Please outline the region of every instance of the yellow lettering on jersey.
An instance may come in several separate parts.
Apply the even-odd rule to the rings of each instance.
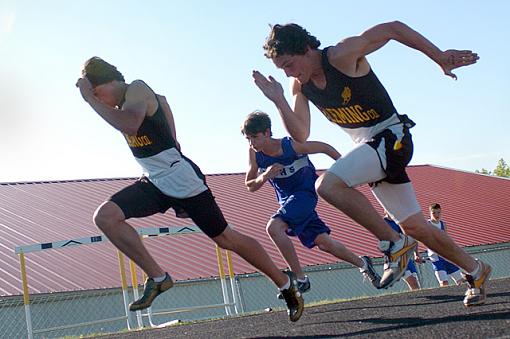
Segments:
[[[339,109],[331,108],[327,108],[322,110],[323,114],[332,122],[338,124],[344,124],[348,123],[348,122],[345,116]]]
[[[125,134],[124,135],[124,136],[129,146],[135,148],[147,146],[152,144],[152,142],[149,137],[145,135],[141,136],[132,136]]]
[[[379,119],[380,116],[375,109],[370,109],[365,111],[360,105],[353,105],[353,106],[333,108],[325,108],[321,109],[322,112],[330,121],[340,125],[347,124],[363,124],[363,123]]]

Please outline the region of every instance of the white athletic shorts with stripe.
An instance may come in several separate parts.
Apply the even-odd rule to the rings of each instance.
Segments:
[[[413,150],[411,134],[399,124],[391,127],[376,135],[371,141],[360,144],[336,161],[328,171],[339,177],[344,183],[353,188],[365,184],[370,184],[372,192],[382,207],[386,209],[394,221],[400,223],[421,210],[411,183],[405,171],[407,165],[411,159]]]

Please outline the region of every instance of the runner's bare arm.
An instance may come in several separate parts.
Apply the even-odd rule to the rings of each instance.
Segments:
[[[252,192],[256,191],[262,187],[267,180],[272,179],[278,175],[281,171],[283,169],[283,165],[276,163],[268,167],[264,172],[259,174],[259,168],[256,161],[255,151],[250,148],[249,151],[249,168],[246,174],[245,183],[246,186],[249,191]]]
[[[144,119],[147,111],[147,102],[148,98],[151,93],[147,86],[140,82],[133,82],[127,89],[124,105],[120,109],[111,107],[98,100],[93,91],[92,86],[87,78],[80,78],[75,85],[79,88],[83,98],[100,116],[112,126],[118,130],[129,135],[135,135]]]
[[[388,41],[393,40],[397,41],[409,47],[420,51],[426,55],[440,66],[445,74],[457,80],[457,76],[451,72],[456,68],[473,64],[479,59],[478,55],[469,50],[457,50],[451,49],[443,52],[435,45],[422,35],[405,24],[398,21],[394,21],[377,25],[365,31],[361,35],[345,39],[338,44],[330,51],[330,61],[341,70],[349,65],[356,67],[365,56],[377,50],[385,45]]]
[[[255,153],[250,147],[249,152],[249,167],[245,177],[245,184],[247,188],[250,192],[256,192],[259,188],[263,186],[266,180],[264,180],[263,176],[258,173],[259,169],[256,160]]]
[[[294,102],[294,108],[291,108],[284,95],[283,89],[280,83],[271,76],[267,78],[258,71],[253,71],[253,77],[255,83],[267,98],[273,102],[277,108],[287,131],[293,139],[302,142],[306,141],[310,133],[310,114],[308,100],[300,91],[300,86],[291,83]]]
[[[317,141],[309,141],[302,143],[293,141],[292,146],[296,153],[301,154],[314,154],[321,153],[325,154],[329,156],[334,160],[336,160],[341,157],[341,154],[332,146],[326,143]]]

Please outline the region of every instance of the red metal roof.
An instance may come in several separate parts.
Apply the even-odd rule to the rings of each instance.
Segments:
[[[132,182],[133,178],[113,179],[81,180],[44,182],[8,183],[0,184],[0,296],[22,294],[18,256],[13,253],[16,246],[70,239],[101,234],[92,222],[92,215],[96,207],[108,196]],[[413,181],[419,202],[426,213],[429,203],[438,202],[443,206],[443,215],[449,226],[449,234],[462,246],[496,243],[510,241],[510,180],[496,177],[427,165],[409,167],[408,172]],[[111,244],[77,246],[59,250],[47,250],[26,255],[30,293],[37,293],[115,287],[120,285],[117,256]],[[273,189],[268,184],[255,193],[248,192],[244,185],[244,173],[207,175],[207,181],[230,224],[240,231],[259,240],[280,268],[286,265],[265,232],[265,224],[277,207]],[[201,233],[177,237],[171,236],[147,239],[146,244],[157,260],[175,279],[180,280],[218,275],[213,242]],[[379,257],[375,238],[363,228],[321,200],[318,206],[319,214],[332,230],[332,236],[343,243],[355,253]],[[172,212],[143,219],[132,219],[131,224],[136,227],[155,227],[192,225],[190,219],[177,219]],[[335,258],[316,249],[309,250],[294,242],[303,266],[336,262]],[[235,273],[254,272],[253,268],[237,256],[233,255]],[[375,200],[366,185],[359,189],[375,204]]]

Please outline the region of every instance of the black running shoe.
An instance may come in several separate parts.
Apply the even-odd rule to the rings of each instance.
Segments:
[[[304,293],[309,291],[311,287],[310,281],[308,277],[309,276],[305,276],[305,281],[302,281],[304,282],[298,280],[298,288],[301,293]]]
[[[304,301],[301,293],[299,290],[297,279],[294,273],[290,271],[285,271],[284,273],[289,276],[290,282],[290,288],[280,291],[287,305],[289,318],[292,322],[296,322],[301,316],[303,312],[304,308]]]
[[[147,278],[144,285],[144,290],[143,294],[141,298],[133,302],[129,306],[129,311],[136,311],[144,309],[150,307],[154,299],[160,294],[173,287],[173,282],[171,278],[167,272],[166,275],[165,279],[161,282],[157,283],[151,278]]]
[[[305,276],[305,281],[299,281],[298,279],[298,288],[301,293],[304,293],[309,291],[311,287],[310,281],[308,277],[309,276]],[[284,299],[284,298],[281,292],[277,294],[278,299]]]

